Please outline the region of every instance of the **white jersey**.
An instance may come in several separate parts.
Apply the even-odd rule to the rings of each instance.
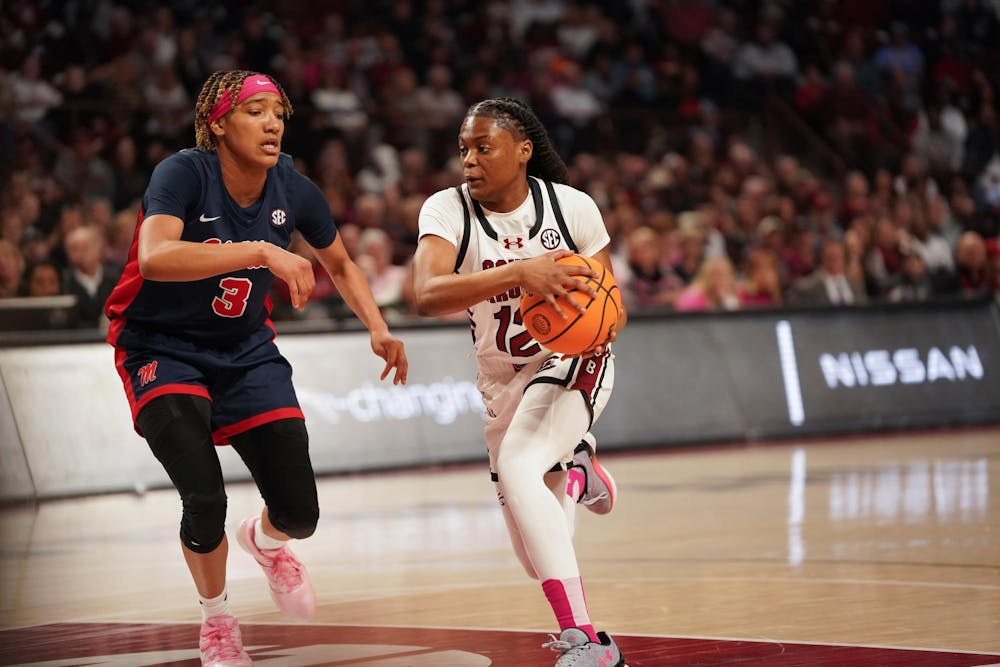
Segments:
[[[455,273],[465,274],[486,270],[518,260],[532,258],[558,249],[568,249],[586,256],[592,256],[604,248],[610,241],[601,213],[590,195],[566,185],[554,184],[529,176],[529,195],[519,207],[509,213],[497,213],[486,210],[470,196],[466,185],[437,192],[424,203],[419,216],[419,236],[436,235],[452,243],[458,251]],[[552,353],[534,340],[522,324],[520,312],[521,288],[516,287],[472,306],[469,310],[478,365],[481,371],[490,372],[517,367],[543,358]]]

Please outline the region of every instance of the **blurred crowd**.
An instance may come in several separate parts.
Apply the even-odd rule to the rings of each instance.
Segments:
[[[595,197],[612,235],[617,277],[632,310],[726,310],[790,305],[831,306],[979,297],[1000,290],[1000,126],[997,121],[1000,3],[983,0],[634,0],[617,3],[559,0],[338,0],[328,3],[195,1],[11,0],[0,4],[0,282],[0,298],[75,294],[81,327],[102,326],[101,307],[128,256],[141,197],[153,167],[170,152],[194,145],[192,110],[201,82],[214,70],[244,68],[269,73],[282,83],[294,106],[282,147],[325,193],[349,250],[371,281],[376,298],[391,318],[412,315],[409,265],[416,243],[418,213],[426,195],[462,181],[455,148],[458,125],[468,105],[485,97],[517,96],[534,106],[570,168],[570,183]],[[337,319],[348,313],[317,264],[317,289],[304,312],[292,311],[282,285],[275,287],[275,319]],[[308,258],[311,250],[298,238],[294,248]]]

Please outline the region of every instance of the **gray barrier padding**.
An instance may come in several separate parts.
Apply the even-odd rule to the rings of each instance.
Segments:
[[[935,306],[827,311],[742,312],[633,318],[616,343],[616,385],[610,403],[593,430],[604,448],[613,449],[1000,422],[1000,317],[993,301]],[[406,343],[411,366],[407,388],[377,381],[383,363],[372,354],[366,332],[281,334],[277,343],[294,368],[294,380],[308,425],[315,468],[319,474],[472,461],[485,461],[481,413],[468,329],[458,326],[395,327]],[[89,342],[0,348],[0,501],[169,486],[168,479],[134,430],[109,345]],[[248,480],[247,471],[229,447],[219,449],[227,479]]]

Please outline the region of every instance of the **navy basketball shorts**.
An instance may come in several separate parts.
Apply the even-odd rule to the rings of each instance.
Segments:
[[[269,327],[263,327],[248,338],[233,345],[217,346],[181,339],[170,335],[131,328],[126,325],[118,336],[115,346],[115,362],[130,404],[133,423],[137,432],[142,435],[134,420],[145,405],[157,397],[170,394],[187,394],[205,397],[211,401],[211,426],[215,445],[227,445],[229,438],[266,423],[289,418],[304,419],[291,382],[292,370],[273,341],[274,331]]]

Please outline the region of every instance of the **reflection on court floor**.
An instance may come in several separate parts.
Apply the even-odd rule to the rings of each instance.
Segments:
[[[555,656],[539,646],[537,633],[486,630],[296,625],[247,625],[243,628],[244,644],[257,667],[327,667],[354,665],[361,667],[486,667],[491,666],[550,667]],[[27,667],[194,667],[199,664],[197,649],[190,647],[198,625],[144,624],[75,624],[69,623],[0,632],[0,646],[22,648],[0,649],[0,664]],[[734,664],[755,666],[770,665],[821,667],[971,667],[993,663],[998,656],[871,647],[833,646],[739,640],[622,636],[619,641],[630,667],[661,667]]]
[[[859,666],[1000,665],[1000,539],[995,528],[1000,507],[1000,428],[984,428],[793,442],[604,454],[602,461],[617,478],[620,498],[611,516],[578,513],[575,541],[594,623],[615,636],[631,667],[690,665]],[[323,478],[319,486],[322,514],[316,535],[295,545],[317,589],[318,609],[312,623],[291,624],[275,609],[258,565],[236,548],[229,555],[229,594],[254,664],[272,667],[551,667],[557,656],[540,646],[555,627],[544,597],[513,556],[484,463],[440,469]],[[0,507],[0,664],[39,667],[196,667],[199,609],[177,542],[178,497],[171,488],[137,494],[105,495]],[[259,492],[250,484],[229,484],[228,530],[261,507]]]

